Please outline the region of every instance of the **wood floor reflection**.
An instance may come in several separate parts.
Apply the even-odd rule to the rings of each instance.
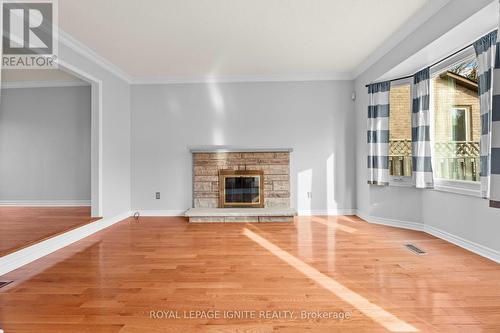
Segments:
[[[90,207],[4,207],[0,206],[0,257],[53,236],[91,222],[98,219],[91,219],[91,214]]]
[[[431,332],[500,332],[500,265],[424,233],[369,224],[356,217],[315,217],[298,217],[293,224],[280,223],[242,224],[189,224],[182,218],[142,218],[138,221],[128,219],[85,239],[1,277],[0,280],[15,280],[12,284],[0,289],[0,327],[7,332],[301,332],[367,332],[408,331]],[[426,250],[428,255],[417,256],[402,246],[409,241]],[[349,319],[317,318],[318,310],[322,313],[349,314]],[[224,318],[225,314],[238,314],[255,311],[256,318]],[[293,312],[296,317],[276,316],[286,311]],[[218,310],[220,317],[208,317]]]

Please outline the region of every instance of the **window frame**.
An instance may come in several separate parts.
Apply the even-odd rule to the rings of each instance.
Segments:
[[[468,60],[476,56],[472,46],[437,65],[430,68],[430,116],[431,114],[430,125],[431,153],[433,165],[436,165],[435,160],[435,112],[434,105],[433,82],[433,78],[441,73],[445,70]],[[436,169],[434,167],[434,190],[439,191],[465,195],[477,197],[481,197],[481,185],[480,181],[473,181],[453,180],[441,178],[437,178],[435,172]],[[456,107],[461,108],[457,105]]]
[[[389,186],[404,187],[414,187],[416,183],[413,174],[413,169],[412,171],[412,176],[399,176],[389,175]],[[392,81],[391,83],[390,90],[394,87],[405,85],[409,85],[410,89],[410,133],[411,135],[412,121],[412,112],[413,90],[413,79],[411,76],[410,78],[400,79],[401,80]],[[389,140],[389,151],[390,149],[390,138]],[[412,154],[413,156],[413,151]]]
[[[464,127],[465,133],[464,133],[466,138],[465,141],[471,141],[472,135],[472,107],[468,105],[453,105],[451,109],[451,111],[462,110],[464,111],[464,118],[465,122]],[[452,129],[452,133],[451,131],[452,137],[453,135],[453,113],[450,113],[450,118]],[[461,140],[453,140],[453,137],[451,141],[459,142]]]

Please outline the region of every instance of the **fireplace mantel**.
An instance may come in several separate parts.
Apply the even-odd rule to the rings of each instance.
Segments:
[[[189,146],[190,153],[212,153],[239,152],[293,152],[293,148],[288,147],[257,147],[235,146],[211,145],[207,145],[203,146]]]

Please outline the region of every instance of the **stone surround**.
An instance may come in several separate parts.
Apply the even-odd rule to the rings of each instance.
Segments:
[[[264,206],[270,208],[290,208],[290,150],[275,151],[277,150],[265,151],[260,150],[256,151],[209,152],[201,151],[193,151],[193,208],[215,208],[219,207],[219,186],[218,171],[222,169],[243,170],[262,170],[264,173]]]

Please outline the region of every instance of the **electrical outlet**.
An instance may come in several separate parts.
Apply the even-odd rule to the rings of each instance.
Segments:
[[[160,192],[156,192],[155,195],[156,199],[160,199]]]
[[[307,196],[309,199],[312,198],[312,192],[307,192]]]

